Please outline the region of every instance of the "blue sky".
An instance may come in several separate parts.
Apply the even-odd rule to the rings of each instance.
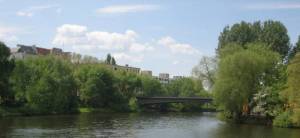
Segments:
[[[102,60],[108,52],[116,57],[118,63],[122,65],[127,64],[141,68],[145,70],[151,70],[156,74],[160,72],[166,72],[172,75],[189,75],[193,66],[197,63],[202,56],[210,56],[214,54],[218,41],[218,36],[225,26],[234,24],[243,20],[250,22],[260,20],[264,21],[269,19],[281,21],[287,28],[292,43],[295,43],[300,32],[300,1],[278,0],[254,0],[250,1],[238,0],[206,0],[208,1],[196,0],[179,1],[171,0],[150,0],[146,1],[138,0],[90,0],[86,1],[62,0],[0,0],[0,40],[5,42],[10,47],[15,47],[17,43],[30,45],[35,44],[38,46],[50,48],[55,47],[63,48],[64,51],[68,51],[95,56]]]

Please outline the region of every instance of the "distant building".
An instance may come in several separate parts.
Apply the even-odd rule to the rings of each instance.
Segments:
[[[181,79],[185,77],[183,76],[173,76],[173,80]]]
[[[169,74],[167,73],[159,73],[158,80],[159,78],[160,83],[164,84],[168,84],[170,80],[169,78]]]
[[[148,70],[143,70],[142,72],[141,70],[141,75],[153,76],[152,75],[152,71]]]
[[[129,72],[137,74],[141,73],[140,72],[140,68],[132,67],[131,67],[127,64],[124,66],[119,65],[115,65],[107,64],[109,67],[116,71],[120,70],[123,71]]]
[[[38,47],[34,45],[31,46],[18,44],[16,48],[11,48],[11,57],[14,58],[19,59],[23,59],[28,56],[37,55],[41,55],[43,56],[53,54],[53,55],[62,56],[66,58],[71,56],[71,53],[69,52],[63,52],[62,49],[56,48],[49,49],[40,47]]]
[[[18,44],[16,48],[11,48],[11,57],[18,59],[23,59],[29,55],[37,55],[37,50],[35,46],[36,45],[30,46],[22,45]]]
[[[59,48],[52,48],[51,50],[51,54],[55,55],[59,55],[63,54],[63,50]]]
[[[37,47],[35,47],[37,52],[37,55],[43,55],[46,56],[44,55],[49,55],[51,50],[49,49]]]

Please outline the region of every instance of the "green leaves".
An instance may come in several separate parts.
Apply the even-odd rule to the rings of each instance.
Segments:
[[[220,52],[221,57],[217,74],[217,80],[213,90],[215,94],[215,98],[217,103],[222,106],[226,110],[238,114],[242,112],[243,105],[249,103],[252,96],[263,86],[267,84],[266,76],[272,75],[271,70],[275,69],[280,60],[279,55],[275,52],[268,50],[264,45],[260,44],[248,44],[244,46],[248,49],[243,49],[239,48],[237,44],[232,44],[234,45],[229,45],[222,49]]]
[[[243,21],[240,23],[235,24],[231,27],[227,26],[224,29],[221,33],[219,37],[218,51],[222,49],[227,46],[233,46],[229,43],[235,43],[240,46],[244,48],[246,48],[247,43],[264,43],[267,48],[269,48],[274,51],[279,53],[282,57],[286,57],[288,53],[290,47],[289,38],[286,27],[280,22],[278,21],[274,21],[270,20],[262,23],[258,22],[251,23],[247,23]]]
[[[76,85],[74,79],[72,75],[71,64],[61,59],[54,57],[31,57],[33,58],[28,58],[21,61],[17,61],[11,81],[13,84],[13,88],[15,92],[16,102],[20,104],[24,104],[30,109],[37,113],[45,114],[50,113],[57,113],[72,112],[77,110],[76,95]]]
[[[3,104],[11,104],[11,102],[13,98],[13,94],[10,88],[9,78],[14,67],[14,61],[9,59],[10,54],[10,50],[9,49],[4,43],[0,42],[0,105]]]

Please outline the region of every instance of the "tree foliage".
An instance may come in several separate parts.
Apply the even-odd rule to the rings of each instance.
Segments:
[[[111,106],[111,101],[112,103],[115,95],[116,97],[116,91],[113,85],[114,85],[114,78],[112,73],[104,67],[99,65],[95,65],[85,64],[80,66],[76,69],[76,70],[74,74],[76,81],[78,85],[78,90],[79,96],[81,103],[83,106],[94,107],[107,107]]]
[[[209,57],[205,56],[203,57],[202,57],[199,63],[194,67],[193,66],[192,72],[193,76],[194,76],[199,79],[203,81],[206,86],[209,90],[211,89],[215,82],[215,74],[217,70],[217,59],[214,57]]]
[[[111,56],[111,54],[107,54],[107,56],[105,62],[107,64],[116,65],[116,61],[114,57]]]
[[[142,88],[141,93],[138,94],[141,96],[150,96],[148,97],[157,96],[165,96],[166,94],[166,90],[159,81],[149,76],[143,75],[141,76],[140,76],[142,84]]]
[[[16,62],[16,67],[13,74],[11,80],[13,84],[13,88],[15,92],[17,102],[25,104],[25,106],[37,113],[43,113],[41,114],[50,113],[57,113],[72,112],[77,110],[76,93],[76,85],[72,75],[72,71],[70,63],[61,59],[53,57],[34,57],[32,58],[28,58],[24,60]]]
[[[218,51],[226,46],[231,46],[230,43],[235,43],[242,47],[245,47],[249,43],[264,43],[266,47],[267,47],[276,52],[280,53],[283,57],[287,56],[290,47],[289,38],[286,27],[280,22],[278,21],[274,21],[270,20],[262,23],[260,22],[248,23],[243,21],[240,23],[235,24],[230,27],[226,26],[223,31],[220,35],[219,38]]]
[[[12,92],[10,88],[9,78],[14,67],[14,61],[9,59],[10,55],[10,51],[9,49],[4,43],[0,42],[0,105],[3,104],[8,104],[13,100],[13,96]]]
[[[183,78],[179,79],[171,81],[169,85],[167,85],[168,94],[169,96],[178,97],[205,97],[207,96],[205,91],[203,88],[201,80],[193,78]]]
[[[241,48],[236,44],[234,45],[229,45],[220,50],[221,57],[217,74],[217,80],[213,89],[215,95],[215,99],[218,104],[227,112],[231,113],[233,117],[238,117],[242,114],[243,106],[248,104],[255,93],[263,86],[268,84],[268,79],[272,75],[272,71],[277,65],[279,61],[279,55],[276,53],[269,50],[265,45],[261,44],[250,44],[246,45],[247,49]]]
[[[291,113],[290,118],[292,121],[293,126],[295,126],[299,127],[300,125],[300,85],[300,54],[297,54],[288,66],[287,71],[288,73],[287,86],[286,90],[283,91],[282,94],[285,99],[287,99],[288,109],[288,110]]]

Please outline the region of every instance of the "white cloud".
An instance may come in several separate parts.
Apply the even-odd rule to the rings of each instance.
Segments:
[[[176,60],[171,63],[174,65],[176,65],[180,63],[180,62]]]
[[[159,9],[159,6],[157,5],[143,4],[145,5],[139,4],[135,5],[119,5],[109,6],[97,9],[97,11],[96,12],[100,14],[106,14],[121,13],[138,12],[147,11],[151,11]]]
[[[17,36],[16,36],[20,31],[19,29],[15,27],[5,26],[0,26],[0,41],[9,42],[15,41],[17,40]]]
[[[142,62],[144,57],[143,55],[131,55],[121,52],[119,53],[113,53],[112,55],[117,61],[124,62],[129,62],[127,61],[138,63],[138,62]]]
[[[276,10],[293,9],[300,9],[300,3],[298,2],[280,2],[274,3],[274,2],[272,3],[263,3],[251,4],[244,6],[245,9],[254,10]]]
[[[29,12],[18,11],[16,14],[19,16],[32,17],[33,15],[33,13]]]
[[[162,45],[170,49],[172,53],[176,54],[180,53],[178,54],[188,54],[190,55],[195,54],[199,54],[199,51],[191,46],[190,44],[180,43],[179,43],[171,37],[169,36],[168,36],[161,38],[158,42],[158,44]]]
[[[56,45],[65,46],[71,46],[73,50],[80,51],[84,51],[90,53],[96,53],[102,50],[119,51],[126,51],[132,53],[137,53],[141,52],[152,51],[154,48],[148,44],[139,43],[137,40],[138,36],[139,37],[137,33],[136,32],[132,30],[128,30],[123,33],[109,32],[95,30],[93,31],[88,31],[87,27],[85,26],[78,25],[72,24],[65,24],[57,28],[55,37],[54,38],[52,43]]]
[[[144,65],[147,65],[146,69],[156,68],[155,65],[163,69],[159,70],[167,72],[169,70],[175,72],[182,69],[186,72],[189,72],[189,70],[194,64],[201,55],[198,50],[194,48],[189,44],[184,43],[180,43],[171,37],[164,37],[160,39],[152,39],[147,42],[141,42],[139,39],[141,36],[136,32],[132,30],[128,30],[123,32],[110,32],[98,30],[91,30],[86,26],[79,25],[73,24],[65,24],[58,27],[52,43],[57,47],[63,48],[66,51],[76,52],[82,54],[94,56],[100,58],[104,58],[107,53],[111,53],[115,58],[120,65],[128,64],[139,67],[143,68]],[[165,68],[170,67],[168,70]],[[174,65],[176,67],[174,70]]]
[[[124,49],[131,46],[135,43],[137,35],[134,31],[130,30],[127,30],[124,34],[118,33],[113,33],[97,31],[90,32],[86,34],[87,39],[89,44],[93,45],[97,45],[103,49]]]
[[[154,49],[154,47],[149,45],[150,44],[144,44],[134,43],[129,47],[129,51],[132,52],[139,53],[140,52],[149,51],[153,51]]]
[[[53,44],[60,45],[81,45],[85,44],[86,38],[87,27],[78,25],[66,24],[63,25],[57,28],[57,32],[55,37],[53,41]]]
[[[57,5],[42,5],[40,6],[33,6],[23,10],[17,11],[16,14],[17,16],[30,17],[34,16],[35,13],[43,11],[49,9],[55,9],[56,13],[60,13],[61,12],[61,8]]]

